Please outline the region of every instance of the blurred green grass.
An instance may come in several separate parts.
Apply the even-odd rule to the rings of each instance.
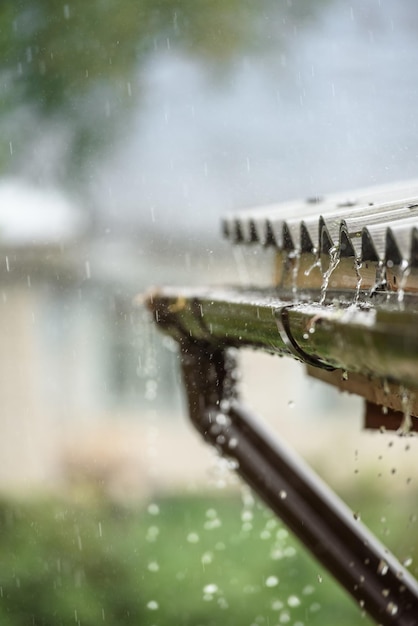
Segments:
[[[71,501],[40,501],[22,502],[3,499],[0,503],[0,623],[4,626],[52,626],[69,625],[96,626],[102,623],[117,626],[167,626],[175,624],[186,626],[238,625],[273,626],[277,624],[350,626],[369,623],[353,603],[264,506],[254,501],[248,491],[244,499],[239,494],[213,494],[162,497],[141,505],[129,506],[98,500],[82,504]],[[385,495],[366,488],[357,493],[363,515],[382,535],[390,522],[390,546],[394,548],[405,545],[405,529],[411,521],[401,504],[390,508],[394,515],[382,525],[379,513],[385,505]],[[408,539],[410,551],[415,537],[410,529]]]

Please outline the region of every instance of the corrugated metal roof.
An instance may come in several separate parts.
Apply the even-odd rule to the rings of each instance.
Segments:
[[[332,196],[324,199],[318,198],[260,208],[226,216],[223,222],[224,235],[234,243],[252,244],[257,243],[263,246],[274,246],[281,250],[308,252],[317,251],[327,253],[333,248],[337,248],[340,256],[356,256],[360,262],[372,260],[386,262],[391,261],[395,264],[406,262],[413,266],[418,265],[418,180],[404,185],[362,191],[350,196]]]

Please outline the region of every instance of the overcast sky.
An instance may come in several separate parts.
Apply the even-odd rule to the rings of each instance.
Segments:
[[[342,2],[326,4],[316,20],[304,24],[299,32],[289,34],[285,51],[269,51],[263,56],[244,58],[220,84],[193,59],[169,50],[156,54],[148,65],[145,81],[146,98],[129,124],[129,129],[112,149],[112,155],[97,167],[93,182],[96,199],[108,221],[132,220],[146,228],[218,236],[220,215],[231,209],[400,180],[417,176],[417,133],[418,41],[416,34],[417,11],[411,3],[398,3],[394,0],[364,4],[358,0],[349,4]]]

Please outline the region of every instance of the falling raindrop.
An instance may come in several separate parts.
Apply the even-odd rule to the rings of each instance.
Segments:
[[[147,603],[147,607],[148,609],[153,611],[158,610],[159,606],[158,602],[154,601],[150,601]]]
[[[292,265],[292,294],[295,301],[297,299],[298,285],[297,281],[298,277],[300,262],[300,258],[301,258],[299,250],[296,250],[289,255],[289,260]]]
[[[220,609],[225,610],[229,608],[228,602],[227,602],[225,598],[221,597],[222,598],[218,598],[217,603]]]
[[[264,529],[260,534],[260,539],[265,540],[267,540],[271,538],[271,533],[266,529]]]
[[[212,552],[208,551],[203,554],[201,558],[201,562],[203,566],[211,564],[213,562],[214,556]]]
[[[150,527],[149,527],[147,532],[146,539],[149,542],[154,542],[157,540],[159,533],[160,532],[158,527],[156,526],[152,526]]]
[[[282,602],[279,600],[274,600],[271,606],[273,610],[279,611],[284,608],[283,602]]]
[[[403,420],[398,432],[399,435],[407,435],[411,431],[412,425],[412,420],[411,416],[412,404],[414,396],[407,388],[401,387],[401,398],[403,414]]]
[[[203,591],[205,594],[209,594],[212,595],[218,592],[218,587],[216,584],[212,583],[211,583],[204,586]]]
[[[392,616],[395,616],[398,612],[398,606],[393,602],[389,602],[386,608],[387,613]]]
[[[355,260],[354,267],[357,279],[357,280],[354,299],[354,304],[357,304],[359,300],[360,296],[360,291],[362,282],[362,278],[360,270],[361,270],[362,264],[358,261],[357,257]]]
[[[160,510],[158,505],[154,503],[152,503],[148,506],[147,510],[150,515],[156,516],[159,514]]]
[[[382,576],[385,576],[387,573],[389,569],[389,567],[385,560],[380,560],[379,565],[378,563],[377,573]]]
[[[324,304],[331,275],[334,271],[338,265],[340,260],[339,257],[339,246],[334,246],[329,250],[330,259],[329,266],[327,270],[323,274],[323,281],[321,287],[321,294],[319,303]]]
[[[403,260],[400,267],[401,273],[401,278],[399,283],[399,287],[397,296],[398,302],[403,309],[404,303],[404,296],[406,284],[411,271],[408,261]]]
[[[158,572],[160,568],[159,567],[158,563],[155,561],[153,561],[148,564],[148,570],[151,572]]]

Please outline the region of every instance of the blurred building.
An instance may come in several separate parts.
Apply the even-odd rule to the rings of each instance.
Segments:
[[[159,267],[154,266],[152,274],[141,246],[131,232],[118,235],[98,232],[85,216],[59,194],[22,186],[18,181],[5,181],[0,186],[0,371],[0,446],[2,462],[0,466],[0,489],[25,489],[59,487],[72,480],[91,480],[100,489],[112,473],[131,474],[127,465],[137,457],[133,473],[139,473],[143,435],[137,450],[126,451],[126,442],[135,438],[135,428],[144,425],[143,414],[175,412],[179,405],[173,364],[174,354],[143,320],[145,312],[135,314],[132,304],[133,296],[154,280]],[[157,394],[158,380],[164,378],[164,385]],[[124,436],[128,424],[131,435]],[[163,254],[158,263],[164,264]]]

